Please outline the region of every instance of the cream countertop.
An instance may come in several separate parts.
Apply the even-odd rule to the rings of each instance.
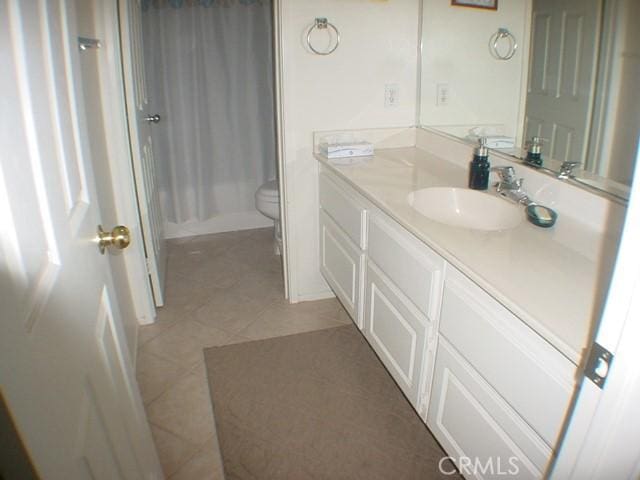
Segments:
[[[378,149],[374,157],[369,157],[362,163],[350,166],[334,166],[321,156],[316,156],[323,166],[337,174],[374,204],[469,277],[555,347],[576,365],[580,362],[583,350],[589,341],[591,329],[599,317],[617,245],[617,235],[604,236],[566,215],[560,214],[556,225],[550,229],[539,228],[526,221],[523,209],[523,222],[514,229],[497,232],[486,232],[450,226],[433,221],[415,211],[408,205],[406,198],[409,192],[423,188],[439,186],[466,187],[468,171],[418,148],[417,147]]]

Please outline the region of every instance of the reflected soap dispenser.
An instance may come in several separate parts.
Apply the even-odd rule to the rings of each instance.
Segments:
[[[528,147],[528,150],[526,159],[526,163],[536,167],[542,166],[543,161],[541,156],[542,148],[543,138],[537,136],[533,136],[531,140],[527,143]]]
[[[490,164],[488,160],[488,149],[486,145],[486,137],[479,137],[479,145],[475,150],[472,162],[470,163],[469,182],[469,188],[476,190],[484,190],[488,189],[490,169]]]

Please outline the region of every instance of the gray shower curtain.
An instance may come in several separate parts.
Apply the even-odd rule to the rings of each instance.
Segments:
[[[265,181],[276,176],[274,115],[271,6],[269,1],[253,2],[246,1],[218,2],[150,2],[143,11],[143,27],[145,62],[151,109],[164,117],[154,130],[154,151],[159,173],[160,193],[164,214],[169,222],[180,223],[207,220],[218,215],[254,211],[254,192]]]

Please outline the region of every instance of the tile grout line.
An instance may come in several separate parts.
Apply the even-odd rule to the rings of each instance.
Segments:
[[[213,436],[208,437],[202,444],[196,444],[191,441],[186,439],[179,435],[153,422],[149,421],[149,423],[158,429],[164,432],[176,437],[186,443],[192,448],[193,452],[186,457],[168,477],[167,480],[179,473],[182,468],[194,458],[203,451],[204,446],[206,445]]]

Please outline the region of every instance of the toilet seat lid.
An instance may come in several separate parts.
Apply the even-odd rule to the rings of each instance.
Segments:
[[[278,188],[278,184],[277,180],[272,180],[262,185],[259,189],[259,194],[262,196],[277,199],[279,195]]]

